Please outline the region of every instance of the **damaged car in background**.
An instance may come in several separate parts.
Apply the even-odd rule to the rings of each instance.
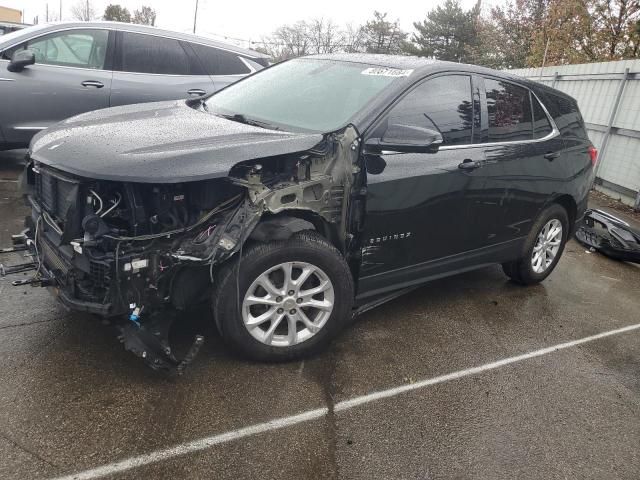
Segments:
[[[46,286],[68,308],[119,320],[124,346],[154,368],[179,374],[193,359],[205,339],[198,334],[186,355],[178,358],[169,342],[168,329],[186,316],[173,314],[205,300],[211,303],[214,321],[224,340],[250,359],[269,361],[296,359],[322,349],[353,316],[429,280],[498,263],[512,280],[523,285],[538,283],[551,274],[585,209],[596,157],[574,100],[556,90],[485,68],[406,57],[359,55],[327,55],[291,60],[263,70],[207,98],[118,107],[75,116],[42,132],[33,139],[22,184],[32,212],[10,251],[25,251],[33,261],[5,267],[6,274],[32,268],[34,276],[14,283]]]

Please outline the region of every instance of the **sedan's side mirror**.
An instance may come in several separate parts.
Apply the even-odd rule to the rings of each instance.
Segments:
[[[386,150],[402,152],[429,153],[436,153],[443,142],[443,138],[440,132],[430,129],[413,125],[401,124],[394,123],[389,125],[379,142],[379,146],[381,150]]]
[[[35,55],[33,51],[29,50],[18,50],[15,51],[9,64],[7,67],[8,70],[12,72],[20,72],[27,66],[35,64]]]

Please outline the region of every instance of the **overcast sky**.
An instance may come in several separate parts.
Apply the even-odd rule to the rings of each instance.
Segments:
[[[323,17],[342,25],[347,23],[360,24],[371,18],[374,11],[388,12],[388,18],[394,20],[398,19],[403,29],[411,31],[413,21],[424,19],[428,11],[445,0],[401,0],[393,2],[378,0],[355,1],[335,0],[307,1],[293,0],[280,1],[254,0],[199,0],[199,9],[197,27],[197,34],[221,39],[225,36],[257,40],[269,34],[280,25],[307,19]],[[193,27],[193,19],[196,0],[90,0],[101,16],[108,3],[118,3],[126,7],[132,12],[143,4],[149,5],[157,11],[157,27],[189,33]],[[45,20],[46,4],[50,12],[57,17],[60,7],[60,0],[0,0],[0,5],[23,10],[25,21],[31,23],[35,16],[39,16],[41,22]],[[62,0],[63,20],[71,20],[70,8],[79,0]],[[477,0],[460,0],[464,8],[469,8],[475,4]],[[496,3],[500,0],[484,0],[483,5]]]

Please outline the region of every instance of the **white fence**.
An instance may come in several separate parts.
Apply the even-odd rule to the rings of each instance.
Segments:
[[[597,169],[596,188],[640,209],[640,60],[609,62],[511,70],[511,73],[549,85],[570,95],[577,100],[586,124],[590,138],[599,151],[599,161]]]

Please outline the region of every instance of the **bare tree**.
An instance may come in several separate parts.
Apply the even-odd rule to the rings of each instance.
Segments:
[[[262,39],[262,46],[275,61],[282,61],[291,58],[305,55],[310,53],[310,43],[308,31],[308,26],[306,22],[302,21],[289,25],[284,25],[276,29],[271,36]]]
[[[90,0],[78,0],[71,8],[71,13],[73,18],[77,20],[84,21],[91,21],[97,18],[97,14],[95,8]]]
[[[347,53],[360,53],[366,51],[366,35],[363,26],[361,25],[354,26],[353,24],[347,24],[343,32],[344,44],[344,51]]]
[[[340,50],[343,47],[345,38],[344,32],[337,27],[332,21],[321,18],[309,21],[306,26],[306,34],[308,38],[310,53],[318,54],[327,53],[333,53]]]
[[[270,37],[263,38],[261,42],[255,43],[260,49],[272,57],[275,62],[309,54],[317,54],[341,52],[355,52],[364,50],[364,35],[361,27],[355,27],[348,25],[346,29],[342,29],[330,20],[322,18],[318,18],[307,21],[300,21],[294,24],[284,25],[275,30]]]

